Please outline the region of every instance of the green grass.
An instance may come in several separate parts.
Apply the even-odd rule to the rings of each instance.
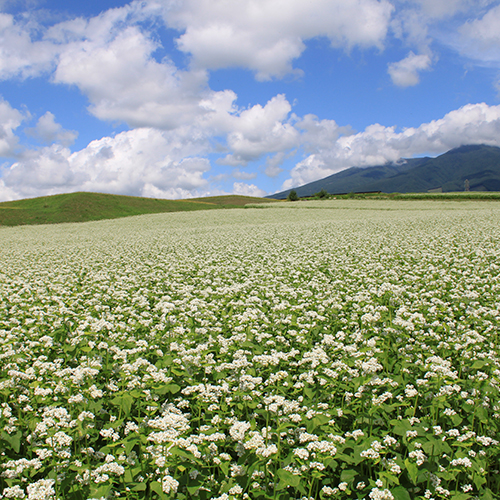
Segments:
[[[270,202],[275,200],[233,195],[183,200],[169,200],[96,193],[79,192],[74,193],[20,200],[0,203],[0,226],[8,226],[63,223],[68,222],[82,222],[106,219],[112,219],[130,216],[156,213],[233,208],[241,207],[249,203]]]

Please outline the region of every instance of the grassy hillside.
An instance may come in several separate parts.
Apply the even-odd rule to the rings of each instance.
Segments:
[[[241,207],[248,203],[265,202],[272,201],[265,199],[234,195],[182,200],[168,200],[96,193],[79,192],[0,203],[0,226],[10,226],[36,224],[46,224],[70,222],[82,222],[95,220],[110,219],[143,214],[184,211],[203,210]]]

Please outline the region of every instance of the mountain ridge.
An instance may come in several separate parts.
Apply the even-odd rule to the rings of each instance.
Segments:
[[[337,173],[301,186],[293,188],[299,197],[307,197],[324,190],[331,194],[343,194],[353,192],[371,192],[376,191],[391,193],[427,192],[431,190],[440,189],[444,192],[465,191],[465,181],[469,180],[470,191],[500,191],[500,147],[484,145],[464,145],[450,150],[434,158],[430,157],[403,159],[395,162],[367,167],[352,167]],[[272,199],[285,199],[292,189],[266,196]]]

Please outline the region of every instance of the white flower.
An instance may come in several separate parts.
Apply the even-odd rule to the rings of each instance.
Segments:
[[[55,491],[53,487],[55,482],[54,480],[50,479],[41,479],[36,482],[31,484],[27,486],[28,500],[54,500]]]
[[[378,488],[374,488],[369,492],[369,497],[373,500],[394,500],[394,497],[391,492],[387,489],[382,490]]]
[[[472,467],[472,463],[470,459],[466,457],[465,458],[461,458],[453,459],[449,464],[453,467],[458,467],[462,466],[468,468]]]
[[[169,494],[172,490],[172,492],[176,493],[179,485],[179,482],[169,475],[165,475],[162,479],[162,489],[164,493]]]
[[[341,491],[346,491],[348,487],[348,483],[346,482],[341,482],[340,484],[339,482],[338,489]]]
[[[24,490],[17,485],[14,485],[16,486],[4,488],[3,493],[3,497],[6,498],[21,498],[19,499],[25,498],[25,494]]]
[[[231,488],[230,488],[228,493],[231,495],[237,495],[242,493],[243,492],[243,488],[239,485],[236,485]]]

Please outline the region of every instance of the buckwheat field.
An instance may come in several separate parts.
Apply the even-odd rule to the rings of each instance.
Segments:
[[[54,499],[277,499],[456,500],[500,498],[500,347],[500,202],[446,202],[333,200],[233,210],[164,214],[89,223],[0,229],[0,498]]]

